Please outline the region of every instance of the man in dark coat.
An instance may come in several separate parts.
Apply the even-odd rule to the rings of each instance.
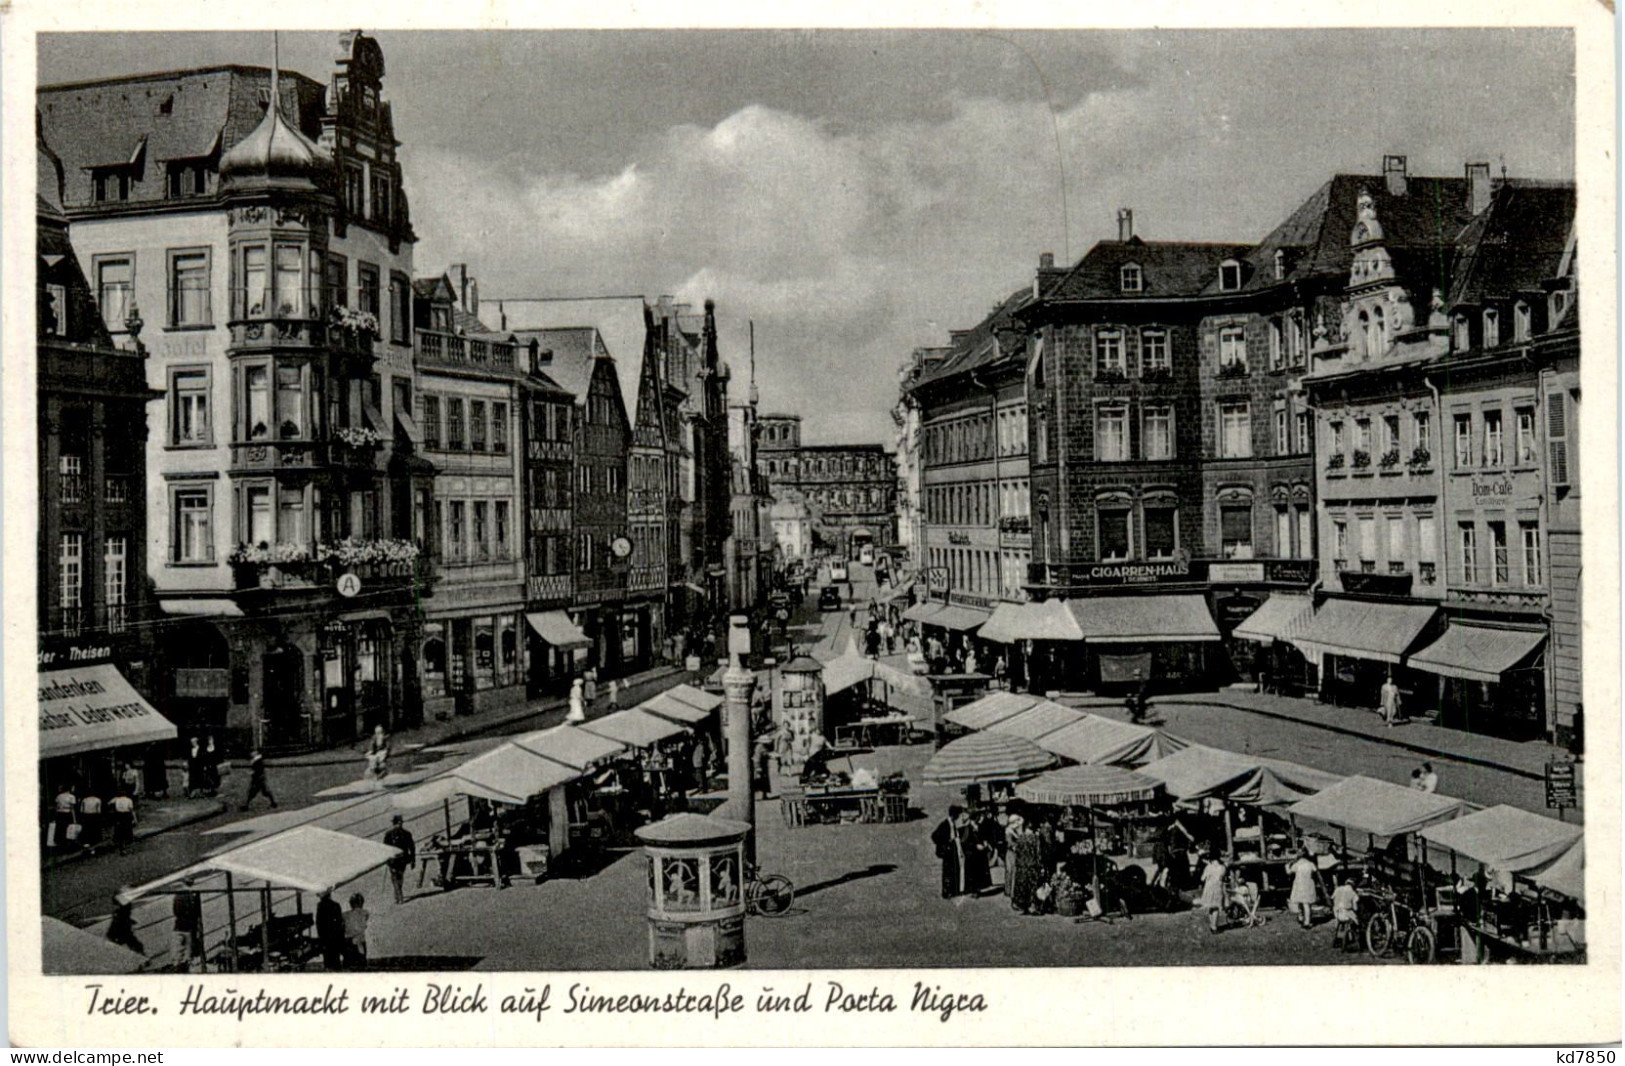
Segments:
[[[250,774],[247,794],[240,807],[241,811],[246,811],[258,795],[264,795],[274,810],[279,805],[267,784],[265,759],[262,751],[257,748],[252,751],[250,762]]]
[[[315,913],[315,926],[324,966],[329,971],[342,970],[347,939],[342,908],[332,897],[330,891],[325,891],[320,894]]]
[[[950,806],[947,817],[935,828],[931,838],[941,865],[941,894],[943,898],[953,898],[966,892],[964,840],[962,826],[966,819],[965,811],[961,806]]]
[[[382,842],[387,846],[398,849],[399,853],[388,861],[388,866],[395,904],[404,903],[403,883],[405,874],[415,862],[415,840],[411,833],[404,827],[402,815],[395,814],[392,819],[392,827],[384,836]]]

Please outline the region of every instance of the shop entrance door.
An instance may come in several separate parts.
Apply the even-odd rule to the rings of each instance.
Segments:
[[[268,652],[263,659],[264,690],[263,697],[264,745],[274,747],[284,747],[307,743],[307,717],[302,680],[302,657],[297,649],[289,647]]]

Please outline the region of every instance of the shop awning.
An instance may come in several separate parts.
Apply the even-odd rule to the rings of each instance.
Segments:
[[[1156,799],[1162,790],[1161,783],[1143,774],[1113,766],[1071,766],[1051,771],[1016,786],[1016,795],[1027,802],[1050,805],[1094,807],[1146,802]]]
[[[1453,622],[1437,640],[1409,656],[1407,663],[1414,668],[1439,675],[1488,682],[1500,682],[1504,674],[1531,658],[1545,639],[1544,632],[1527,629],[1507,629]]]
[[[523,748],[572,768],[582,770],[590,769],[596,764],[626,750],[624,744],[593,732],[589,732],[576,725],[565,724],[518,737],[512,742]]]
[[[902,613],[901,617],[905,620],[923,624],[928,622],[946,605],[933,601],[923,601],[910,607]]]
[[[635,709],[621,711],[584,723],[576,728],[603,736],[634,748],[645,748],[688,731],[685,726]]]
[[[1438,610],[1430,605],[1379,603],[1331,598],[1322,604],[1309,624],[1292,642],[1314,663],[1327,653],[1399,664],[1434,618]]]
[[[1423,829],[1419,835],[1430,843],[1444,847],[1491,868],[1509,873],[1518,873],[1539,868],[1560,857],[1583,836],[1583,827],[1505,805],[1499,805]]]
[[[1079,763],[1139,767],[1160,759],[1187,746],[1188,742],[1154,728],[1092,715],[1039,737],[1035,742],[1047,751]]]
[[[972,730],[984,730],[996,722],[1009,718],[1042,702],[1040,697],[1024,694],[996,691],[948,712],[943,718],[946,722]]]
[[[1582,838],[1544,869],[1530,879],[1537,886],[1583,902],[1585,898],[1584,855],[1584,841]]]
[[[1468,805],[1461,800],[1356,775],[1346,778],[1289,808],[1290,814],[1382,837],[1417,831],[1439,822],[1449,821],[1465,813]]]
[[[557,648],[564,649],[580,648],[590,646],[591,642],[580,628],[562,611],[527,612],[526,619],[533,631],[545,642]]]
[[[944,627],[953,630],[966,632],[976,630],[990,618],[989,610],[950,604],[941,607],[925,624]]]
[[[42,916],[42,972],[47,975],[109,975],[134,973],[146,964],[145,957],[125,947],[113,943],[100,936],[51,916]]]
[[[977,635],[983,638],[1002,643],[1013,643],[1022,640],[1080,641],[1084,639],[1083,631],[1063,600],[1047,600],[1020,604],[999,604]]]
[[[1093,643],[1144,643],[1218,641],[1220,635],[1202,596],[1184,595],[1100,596],[1068,600],[1066,604],[1086,641]]]
[[[1259,608],[1233,630],[1233,637],[1261,643],[1270,643],[1276,640],[1290,640],[1302,633],[1312,620],[1314,615],[1312,598],[1307,595],[1290,593],[1272,593]]]
[[[191,617],[243,617],[243,610],[235,603],[226,599],[205,598],[207,599],[168,599],[160,601],[160,607],[166,614]]]
[[[148,895],[188,884],[200,877],[225,873],[272,887],[315,893],[330,891],[380,867],[398,854],[398,849],[361,837],[305,824],[225,851],[139,887],[118,893],[120,902],[130,902]]]
[[[1059,704],[1045,700],[1024,711],[987,726],[989,731],[1037,741],[1045,735],[1063,727],[1083,720],[1086,715]]]
[[[39,721],[39,755],[41,759],[173,739],[177,736],[177,728],[141,697],[111,663],[43,671],[38,675]]]
[[[704,691],[684,682],[668,690],[663,694],[708,712],[713,711],[722,706],[725,701],[722,696]]]

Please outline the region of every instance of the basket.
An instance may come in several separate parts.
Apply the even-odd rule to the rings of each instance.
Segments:
[[[882,796],[884,805],[883,812],[883,821],[889,823],[900,823],[907,820],[908,804],[908,795],[887,794]]]

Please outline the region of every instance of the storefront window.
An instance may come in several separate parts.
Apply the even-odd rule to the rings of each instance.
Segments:
[[[444,625],[438,622],[425,623],[424,630],[425,637],[422,647],[422,688],[424,697],[437,697],[446,695],[446,682],[447,652]]]
[[[634,612],[628,612],[621,615],[621,653],[624,660],[632,660],[637,657],[638,649],[639,616]]]
[[[498,620],[499,632],[499,645],[498,682],[504,685],[513,683],[517,675],[518,663],[518,636],[516,622],[512,616],[504,616]]]
[[[377,641],[370,635],[362,635],[357,642],[356,649],[357,680],[362,683],[374,682],[378,680],[377,673]]]

